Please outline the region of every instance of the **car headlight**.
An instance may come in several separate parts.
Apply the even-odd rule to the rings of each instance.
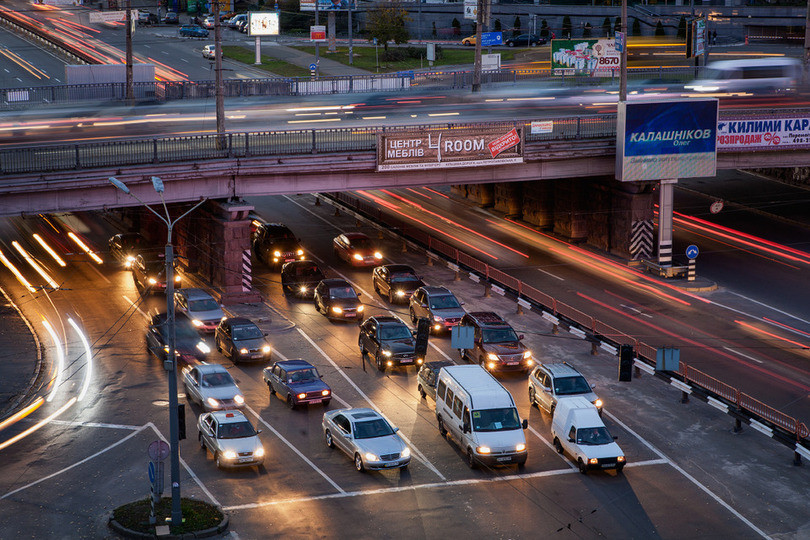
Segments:
[[[353,255],[353,259],[360,261],[364,260],[363,259],[362,255],[358,253],[356,253]]]
[[[237,456],[236,452],[235,452],[231,450],[227,450],[223,452],[223,456],[227,459],[235,459]]]
[[[214,398],[210,397],[206,400],[210,407],[218,407],[219,405],[219,401]]]
[[[440,316],[436,315],[433,316],[434,322],[443,322],[444,320],[444,318]]]
[[[379,461],[379,459],[375,454],[371,453],[366,453],[365,455],[365,459],[369,461]]]
[[[180,283],[181,281],[181,276],[179,275],[175,275],[174,278],[174,282],[176,283]]]
[[[597,465],[598,463],[598,458],[589,458],[588,460],[588,464],[591,465]]]
[[[625,456],[618,456],[616,461],[622,463],[625,462]]]
[[[276,250],[273,253],[274,257],[280,257],[281,255],[280,251]]]
[[[526,445],[523,443],[521,443],[516,445],[515,449],[517,452],[521,452],[525,450],[526,449]]]
[[[603,401],[600,399],[596,399],[593,403],[597,408],[601,408],[603,405]]]
[[[296,395],[297,399],[305,399],[306,397],[306,393],[300,393]]]
[[[241,395],[238,394],[234,396],[234,402],[240,405],[244,404],[245,402],[244,397]]]
[[[303,249],[298,249],[296,252],[297,255],[299,256],[303,256],[304,254],[304,253]]]
[[[207,354],[211,352],[211,350],[209,346],[204,342],[201,341],[197,343],[196,348],[204,354]]]
[[[150,285],[154,285],[158,282],[153,278],[149,278],[148,281],[148,282]]]
[[[487,365],[488,369],[495,369],[496,365],[495,362],[489,362]]]
[[[532,355],[531,351],[527,351],[529,350],[525,351],[523,357],[524,359],[528,359],[532,357]]]
[[[378,259],[378,260],[382,259],[382,254],[379,252],[374,252],[374,258]]]
[[[263,457],[265,454],[264,448],[260,446],[254,452],[254,457]]]
[[[383,355],[387,357],[391,357],[392,356],[392,352],[387,350],[383,350],[382,353]]]
[[[271,352],[271,347],[268,345],[266,345],[262,347],[262,352],[266,354]]]
[[[246,348],[240,348],[239,351],[240,354],[245,355],[249,353],[249,350]]]
[[[343,313],[343,309],[337,306],[333,306],[331,309],[333,313],[339,314]]]
[[[197,319],[192,319],[192,323],[195,327],[199,327],[203,326],[203,322]]]
[[[165,345],[163,349],[164,349],[164,352],[168,353],[169,351],[169,346],[167,345]]]
[[[532,359],[527,359],[526,361],[526,365],[528,366],[532,366],[534,363]]]
[[[359,305],[357,308],[357,312],[360,313],[362,313],[364,311],[364,307],[363,305]]]
[[[488,353],[487,355],[487,359],[489,360],[496,361],[500,358],[495,354],[493,353]]]
[[[407,447],[405,447],[401,453],[401,457],[409,457],[411,454],[411,452],[409,448]]]
[[[434,330],[437,331],[441,330],[442,326],[441,324],[434,324]]]
[[[321,391],[322,396],[329,396],[331,392],[330,390],[326,389],[324,390]]]
[[[307,287],[305,286],[301,286],[299,290],[300,293],[306,293],[307,291]]]
[[[489,454],[491,453],[491,449],[489,447],[485,446],[480,446],[476,448],[476,451],[480,454]]]
[[[405,291],[401,290],[397,290],[395,294],[396,294],[397,297],[404,297],[405,295]]]

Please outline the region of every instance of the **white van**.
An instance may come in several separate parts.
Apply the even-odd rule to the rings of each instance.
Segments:
[[[685,86],[685,90],[702,93],[715,93],[742,92],[746,93],[789,92],[794,91],[801,79],[802,67],[799,59],[784,57],[772,57],[711,62],[705,68],[700,77]]]
[[[459,365],[441,368],[438,375],[436,403],[436,416],[440,433],[444,436],[450,434],[465,454],[470,468],[474,468],[479,464],[490,466],[517,464],[521,469],[527,460],[526,441],[523,432],[528,426],[528,420],[521,421],[511,394],[488,372],[479,365]]]
[[[589,469],[606,469],[613,468],[621,472],[625,464],[625,456],[603,423],[596,406],[583,396],[575,396],[558,400],[552,422],[551,430],[554,448],[561,454],[565,451],[573,457],[577,464],[581,473],[586,474]]]

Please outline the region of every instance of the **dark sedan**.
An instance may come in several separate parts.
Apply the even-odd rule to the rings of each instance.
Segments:
[[[194,363],[199,360],[204,361],[210,353],[210,347],[204,342],[188,317],[181,313],[175,313],[175,355],[178,359],[187,363]],[[152,316],[146,335],[146,344],[149,352],[162,360],[166,360],[168,351],[168,333],[167,314],[161,313]]]
[[[382,254],[374,245],[370,238],[364,233],[355,232],[341,234],[333,239],[333,250],[335,255],[354,266],[368,266],[377,265],[382,259]]]
[[[307,298],[313,298],[315,288],[322,279],[326,278],[315,262],[308,260],[289,262],[283,265],[281,271],[281,279],[282,289],[284,293]]]
[[[372,278],[374,288],[376,292],[382,296],[387,298],[390,303],[403,302],[407,302],[415,290],[424,285],[422,281],[411,266],[400,264],[390,264],[388,265],[378,266],[373,269]]]
[[[251,224],[253,249],[255,254],[263,263],[272,268],[276,269],[288,262],[305,259],[305,253],[299,241],[288,227],[280,223],[262,223],[254,219]]]
[[[126,268],[131,268],[138,253],[146,247],[147,243],[145,238],[139,233],[134,232],[130,233],[123,233],[117,234],[109,239],[108,244],[110,258],[119,263]]]
[[[179,16],[177,12],[167,12],[163,19],[163,23],[166,24],[179,24]]]
[[[368,319],[361,325],[358,343],[362,357],[368,355],[373,358],[378,370],[383,371],[388,367],[421,365],[424,359],[416,356],[416,341],[410,328],[400,318],[389,316],[375,316]]]
[[[547,39],[531,34],[521,34],[521,35],[510,37],[504,41],[504,45],[511,47],[532,47],[545,44]]]
[[[240,317],[223,318],[215,330],[215,342],[217,350],[234,362],[245,361],[268,361],[271,356],[271,347],[265,338],[265,334],[249,319]]]
[[[362,321],[364,307],[360,300],[359,295],[345,279],[326,279],[321,281],[315,289],[314,298],[316,309],[324,314],[329,320],[351,320]]]
[[[311,404],[319,404],[328,405],[331,400],[331,389],[322,379],[315,367],[303,360],[286,360],[277,362],[263,369],[263,378],[271,394],[278,394],[287,404],[291,409],[295,409],[298,405]]]

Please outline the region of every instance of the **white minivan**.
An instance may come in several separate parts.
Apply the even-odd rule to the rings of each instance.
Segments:
[[[621,473],[626,461],[624,454],[611,435],[602,420],[595,405],[581,395],[558,400],[552,422],[551,430],[554,448],[561,454],[565,452],[572,456],[578,466],[581,473],[585,474],[592,469],[615,469]]]
[[[772,57],[719,61],[709,63],[704,69],[699,78],[684,86],[686,90],[701,93],[751,93],[788,92],[795,91],[800,80],[802,72],[802,67],[799,59],[786,57]]]
[[[449,434],[457,443],[466,456],[470,469],[481,465],[492,466],[516,464],[520,468],[524,467],[527,457],[526,439],[522,431],[528,428],[528,420],[521,421],[512,396],[492,375],[479,365],[456,365],[440,368],[436,390],[436,416],[440,433],[445,437]]]

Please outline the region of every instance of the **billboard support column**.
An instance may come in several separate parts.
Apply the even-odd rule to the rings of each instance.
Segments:
[[[255,36],[255,60],[254,64],[257,65],[261,65],[261,39],[259,36]]]
[[[672,261],[673,204],[674,186],[677,182],[677,179],[661,179],[659,187],[659,216],[658,239],[658,265],[661,267],[672,267]]]
[[[353,33],[352,10],[352,6],[353,0],[350,0],[348,10],[348,43],[349,61],[349,65],[353,65]]]
[[[329,11],[328,14],[327,28],[328,30],[328,52],[332,53],[336,53],[336,39],[335,16],[335,11]]]

